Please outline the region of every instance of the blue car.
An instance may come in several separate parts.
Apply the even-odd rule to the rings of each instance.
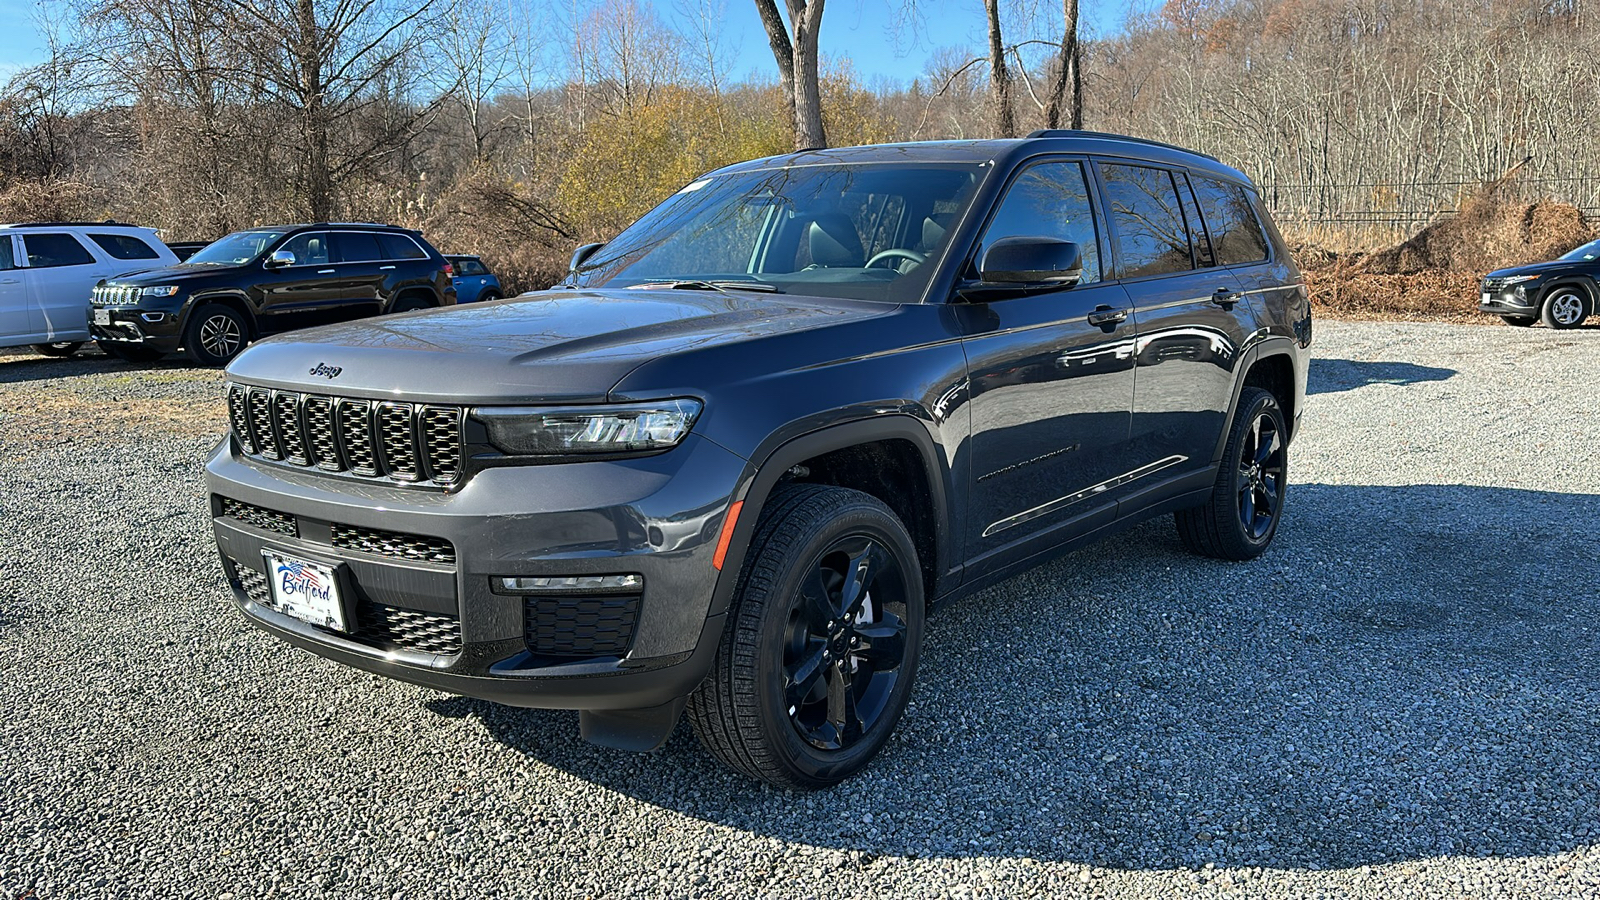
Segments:
[[[457,292],[457,303],[460,304],[501,299],[504,295],[498,276],[488,269],[479,257],[467,255],[455,255],[447,257],[454,269],[453,282]]]

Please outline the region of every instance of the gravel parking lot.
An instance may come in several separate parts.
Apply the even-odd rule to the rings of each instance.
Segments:
[[[932,620],[913,707],[883,755],[863,776],[824,794],[797,795],[761,787],[715,766],[684,726],[660,753],[623,755],[579,742],[576,713],[521,711],[441,695],[329,664],[253,630],[231,609],[208,533],[200,461],[222,432],[218,373],[173,364],[139,368],[93,356],[67,361],[0,355],[0,899],[106,896],[592,897],[1276,896],[1596,896],[1600,889],[1599,419],[1600,329],[1320,323],[1305,429],[1292,454],[1290,507],[1273,551],[1248,565],[1185,556],[1164,519],[998,586]]]

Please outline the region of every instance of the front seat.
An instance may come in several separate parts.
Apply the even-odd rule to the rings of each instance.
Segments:
[[[851,219],[843,213],[823,213],[814,217],[809,227],[809,241],[810,253],[813,264],[822,267],[842,267],[861,268],[865,261],[864,248]]]

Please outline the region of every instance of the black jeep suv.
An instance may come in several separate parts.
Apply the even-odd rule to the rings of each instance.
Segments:
[[[1600,240],[1580,246],[1555,260],[1493,271],[1485,277],[1481,286],[1480,311],[1497,314],[1508,324],[1525,327],[1541,320],[1549,327],[1559,329],[1575,328],[1583,324],[1593,312],[1597,296],[1597,284],[1600,280]]]
[[[907,705],[929,610],[1156,514],[1173,514],[1185,545],[1204,555],[1245,561],[1269,547],[1284,511],[1288,450],[1303,404],[1312,318],[1303,282],[1247,177],[1209,157],[1152,142],[1080,132],[1040,132],[1028,139],[914,144],[811,151],[729,166],[690,183],[606,245],[581,248],[565,285],[504,302],[318,329],[258,343],[228,367],[230,434],[207,463],[215,538],[238,605],[253,624],[322,656],[417,684],[519,706],[579,709],[582,736],[609,747],[648,749],[663,743],[686,708],[702,743],[732,767],[782,786],[813,787],[841,781],[874,757]]]
[[[290,330],[394,312],[455,304],[451,264],[415,230],[365,223],[318,223],[257,228],[238,232],[207,245],[180,264],[113,279],[95,286],[91,309],[91,333],[106,353],[129,361],[152,361],[183,347],[194,361],[206,365],[224,365],[256,338]]]

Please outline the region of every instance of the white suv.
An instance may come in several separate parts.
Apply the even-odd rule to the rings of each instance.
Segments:
[[[54,356],[71,356],[89,336],[88,317],[93,287],[100,281],[139,270],[175,264],[179,261],[152,229],[112,223],[21,223],[0,226],[0,348],[30,345],[38,352]]]

